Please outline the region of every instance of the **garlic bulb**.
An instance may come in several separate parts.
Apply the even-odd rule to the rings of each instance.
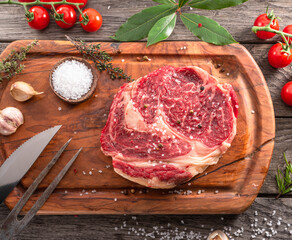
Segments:
[[[5,135],[9,135],[15,132],[20,125],[24,123],[24,120],[23,115],[19,109],[12,107],[8,107],[0,111],[0,134]]]
[[[10,92],[11,96],[16,100],[22,102],[27,100],[36,95],[42,94],[44,92],[39,92],[35,91],[31,85],[27,83],[21,81],[17,81],[11,85]]]
[[[219,230],[217,230],[213,232],[208,236],[207,240],[228,240],[228,238],[225,233]]]

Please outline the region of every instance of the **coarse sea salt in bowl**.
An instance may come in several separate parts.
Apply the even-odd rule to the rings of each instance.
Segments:
[[[61,60],[55,64],[50,73],[49,81],[51,87],[53,91],[58,97],[67,102],[72,104],[76,104],[84,101],[91,97],[95,90],[97,86],[97,75],[96,70],[92,67],[90,63],[85,60],[81,58],[73,57],[68,57]]]

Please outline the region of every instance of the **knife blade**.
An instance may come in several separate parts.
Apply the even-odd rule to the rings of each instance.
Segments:
[[[61,127],[61,125],[59,125],[48,129],[32,137],[25,142],[14,151],[5,161],[0,168],[0,205],[8,195],[19,182],[22,178],[27,172],[51,140]]]

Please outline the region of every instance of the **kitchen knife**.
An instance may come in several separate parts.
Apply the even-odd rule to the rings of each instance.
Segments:
[[[19,182],[36,160],[44,149],[48,144],[57,132],[61,127],[61,124],[57,126],[53,127],[42,132],[34,136],[25,142],[12,153],[5,161],[0,168],[0,204],[7,196]]]

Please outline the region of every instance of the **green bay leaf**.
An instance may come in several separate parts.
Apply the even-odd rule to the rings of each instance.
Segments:
[[[191,13],[183,13],[185,14],[181,14],[181,19],[187,28],[196,36],[203,41],[217,45],[225,45],[233,43],[237,43],[226,29],[221,26],[215,21],[209,18],[195,14]]]
[[[189,0],[179,0],[179,8],[180,8],[186,4]]]
[[[173,14],[166,16],[157,21],[153,27],[151,29],[148,35],[148,39],[147,46],[149,46],[156,43],[166,39],[170,36],[173,31],[175,27],[176,21],[176,13],[173,13]]]
[[[176,4],[175,0],[152,0],[152,1],[162,4]]]
[[[178,9],[178,5],[168,4],[162,4],[164,5],[159,5],[145,9],[129,18],[117,31],[114,36],[110,37],[119,41],[135,41],[140,40],[147,37],[150,30],[158,20],[168,15],[174,13]]]
[[[189,4],[191,7],[201,9],[212,10],[216,10],[230,7],[239,5],[243,3],[249,1],[247,0],[192,0]]]

